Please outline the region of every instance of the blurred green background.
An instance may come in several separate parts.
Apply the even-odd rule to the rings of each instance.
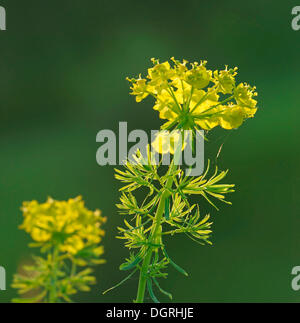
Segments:
[[[221,169],[231,169],[226,181],[237,184],[237,192],[229,197],[234,206],[221,205],[221,212],[205,206],[203,212],[211,212],[214,219],[213,246],[201,247],[184,237],[175,237],[166,241],[171,256],[191,274],[187,279],[171,268],[168,280],[162,282],[162,286],[173,293],[176,302],[259,302],[300,301],[300,294],[291,289],[291,268],[300,264],[300,254],[298,184],[300,179],[299,164],[299,147],[300,33],[291,29],[291,11],[296,1],[202,1],[198,0],[172,1],[71,0],[33,1],[2,0],[0,4],[7,9],[7,32],[0,31],[0,210],[0,264],[7,269],[7,291],[0,291],[0,302],[7,302],[17,294],[10,287],[13,275],[35,250],[29,250],[27,234],[17,229],[23,218],[19,209],[23,200],[44,201],[49,195],[59,200],[82,195],[90,209],[100,208],[108,219],[104,244],[107,264],[97,267],[96,274],[98,282],[91,293],[79,294],[75,301],[88,302],[127,302],[136,298],[137,276],[120,288],[104,296],[100,293],[125,277],[118,267],[128,252],[115,237],[122,218],[114,205],[118,202],[119,183],[113,177],[113,167],[99,167],[96,162],[96,133],[103,128],[117,130],[119,121],[128,121],[128,129],[158,129],[161,124],[157,113],[151,109],[151,99],[137,105],[129,94],[126,76],[136,76],[150,66],[150,57],[196,60],[207,59],[209,68],[220,69],[226,64],[239,67],[239,79],[257,86],[260,109],[255,118],[246,123],[236,132],[214,131],[206,148],[206,157],[214,160],[220,145],[224,143],[218,164]]]

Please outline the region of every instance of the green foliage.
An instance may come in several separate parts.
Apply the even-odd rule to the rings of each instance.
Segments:
[[[188,276],[187,272],[174,262],[168,255],[162,238],[167,235],[173,236],[179,234],[184,234],[200,244],[211,244],[210,240],[212,223],[209,214],[202,216],[199,205],[190,203],[190,195],[201,196],[212,205],[217,208],[212,199],[231,204],[225,200],[225,195],[234,191],[232,184],[220,184],[228,172],[219,172],[217,168],[209,178],[209,164],[204,174],[198,177],[191,177],[172,163],[168,171],[163,175],[159,174],[160,164],[154,166],[152,153],[148,150],[148,160],[143,159],[139,150],[134,157],[134,162],[127,161],[124,171],[116,170],[116,178],[125,184],[120,190],[122,193],[118,207],[122,215],[129,216],[124,220],[125,228],[118,227],[120,234],[117,238],[125,240],[125,246],[131,250],[129,258],[120,266],[120,270],[133,270],[132,275],[137,271],[141,273],[140,283],[145,280],[149,295],[154,302],[159,302],[153,291],[154,286],[159,292],[172,299],[172,295],[162,289],[158,281],[162,278],[167,278],[169,264],[183,275]],[[149,190],[144,200],[140,204],[133,192],[143,187]],[[137,302],[142,301],[138,296]],[[134,224],[130,220],[134,220]]]
[[[20,296],[21,295],[31,292],[38,295],[32,298],[21,298],[13,299],[13,302],[22,303],[47,302],[72,302],[70,296],[75,294],[79,291],[83,291],[85,292],[90,291],[89,285],[95,284],[95,277],[91,275],[92,273],[92,269],[88,268],[75,273],[75,267],[68,269],[67,264],[62,258],[54,260],[52,256],[48,255],[46,259],[39,257],[34,257],[35,264],[31,266],[24,266],[24,270],[27,272],[28,276],[17,274],[14,279],[13,287],[19,289]],[[52,292],[55,287],[55,293]]]
[[[18,289],[19,295],[34,294],[34,297],[24,297],[11,300],[16,303],[35,303],[40,302],[49,303],[72,302],[70,297],[79,291],[86,292],[90,291],[90,286],[96,283],[95,277],[92,275],[93,269],[89,268],[77,271],[76,263],[69,260],[62,256],[55,256],[48,254],[46,258],[38,257],[34,257],[34,264],[30,266],[24,266],[23,269],[27,274],[16,274],[13,281],[12,287]]]

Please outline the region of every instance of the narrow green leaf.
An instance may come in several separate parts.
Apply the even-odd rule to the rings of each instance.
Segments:
[[[110,288],[103,292],[103,296],[104,295],[107,293],[120,286],[128,280],[134,275],[137,270],[137,268],[132,272],[125,278],[120,282],[114,286]]]
[[[188,273],[174,262],[167,254],[164,248],[165,257],[166,256],[172,266],[179,272],[186,276],[188,276]]]
[[[147,285],[149,294],[154,303],[160,303],[158,299],[156,297],[153,292],[152,286],[152,282],[151,278],[148,278],[147,281]]]
[[[137,266],[142,259],[138,256],[130,263],[125,263],[121,264],[119,269],[122,271],[126,271],[131,269]]]
[[[43,291],[43,292],[36,296],[32,298],[16,298],[12,299],[12,303],[38,303],[40,301],[46,296],[47,292],[45,291]]]
[[[162,289],[159,284],[157,280],[153,277],[153,280],[155,284],[162,294],[163,294],[170,298],[171,301],[173,298],[172,294]]]

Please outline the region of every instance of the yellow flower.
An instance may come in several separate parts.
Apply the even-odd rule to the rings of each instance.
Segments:
[[[131,94],[136,96],[136,101],[139,102],[140,102],[149,95],[149,92],[147,90],[148,87],[146,83],[146,80],[140,77],[140,78],[136,80],[127,78],[127,80],[131,81],[133,84],[132,88],[131,86],[132,92]]]
[[[220,71],[214,71],[214,82],[216,85],[218,91],[224,94],[231,94],[235,86],[235,77],[237,74],[236,69],[237,71],[237,67],[228,70],[228,66],[226,66],[225,70]]]
[[[237,128],[242,124],[244,119],[244,115],[243,111],[241,107],[237,105],[229,107],[226,107],[220,118],[220,124],[224,129],[228,129]]]
[[[187,71],[185,77],[186,82],[197,89],[201,89],[206,87],[210,82],[212,77],[212,71],[208,70],[207,70],[205,66],[207,62],[206,61],[202,61],[200,65],[196,62],[192,65],[192,69]]]
[[[95,250],[99,253],[98,246],[104,236],[104,232],[101,228],[102,223],[106,222],[106,218],[102,217],[99,209],[94,212],[89,210],[85,207],[81,197],[66,201],[57,201],[49,198],[46,203],[39,204],[38,201],[24,202],[22,208],[24,219],[24,223],[19,227],[30,234],[33,240],[40,244],[38,246],[50,246],[48,247],[58,246],[60,251],[71,255],[75,255],[80,251],[88,247]]]
[[[257,101],[253,99],[253,96],[257,96],[257,94],[255,91],[255,87],[251,88],[248,84],[244,83],[241,83],[235,88],[234,93],[234,97],[238,105],[248,108],[253,109],[256,107]]]
[[[132,95],[136,95],[136,100],[139,102],[149,95],[155,98],[154,110],[157,110],[161,119],[167,119],[166,123],[161,127],[166,130],[175,129],[199,129],[209,130],[217,126],[221,126],[225,129],[231,129],[239,127],[245,119],[253,117],[257,110],[256,106],[258,102],[252,98],[257,95],[254,88],[245,83],[241,83],[236,87],[236,82],[237,68],[230,69],[226,66],[224,70],[213,72],[206,68],[207,61],[202,61],[193,63],[189,66],[187,60],[179,61],[171,57],[172,65],[168,62],[160,63],[158,60],[152,59],[154,66],[148,70],[148,74],[146,79],[128,79],[132,84]]]
[[[179,143],[181,142],[182,148],[183,149],[184,149],[183,136],[182,136],[180,131],[176,130],[171,132],[167,131],[160,131],[157,135],[155,139],[152,143],[152,147],[153,147],[155,151],[161,154],[165,154],[169,153],[173,154],[175,153],[175,149],[177,148]]]
[[[154,87],[157,94],[161,92],[164,89],[168,87],[168,79],[171,79],[175,74],[173,70],[170,66],[169,62],[165,62],[160,64],[158,60],[152,59],[153,64],[154,62],[154,67],[149,69],[148,70],[148,74],[147,78],[150,80],[149,83],[150,86]]]
[[[176,104],[174,100],[169,94],[167,90],[162,90],[160,94],[157,95],[157,98],[156,103],[153,108],[154,110],[158,110],[160,113],[160,118],[162,119],[166,119],[171,120],[175,119],[177,115],[176,110]]]

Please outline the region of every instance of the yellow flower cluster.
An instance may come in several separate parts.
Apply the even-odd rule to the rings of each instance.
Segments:
[[[67,201],[57,201],[49,198],[46,203],[39,204],[38,201],[24,202],[22,208],[24,221],[20,228],[25,230],[39,246],[57,247],[60,252],[75,256],[87,249],[94,257],[100,256],[103,252],[103,247],[99,245],[105,232],[101,229],[101,224],[105,222],[106,218],[102,217],[99,209],[94,212],[87,209],[84,204],[81,197],[78,197]]]
[[[253,117],[257,110],[256,106],[257,102],[253,97],[258,96],[254,88],[245,83],[236,84],[237,68],[230,69],[226,66],[224,70],[218,71],[212,71],[206,68],[207,61],[197,62],[190,64],[185,60],[181,62],[172,58],[173,65],[167,61],[163,63],[159,63],[157,59],[152,59],[154,66],[148,70],[148,74],[145,79],[140,76],[138,79],[127,79],[132,83],[131,94],[136,96],[136,101],[140,102],[149,95],[155,97],[155,104],[153,108],[159,112],[160,118],[168,120],[162,129],[170,129],[175,127],[178,129],[200,129],[209,130],[217,126],[227,129],[237,128],[242,124],[245,119]]]

